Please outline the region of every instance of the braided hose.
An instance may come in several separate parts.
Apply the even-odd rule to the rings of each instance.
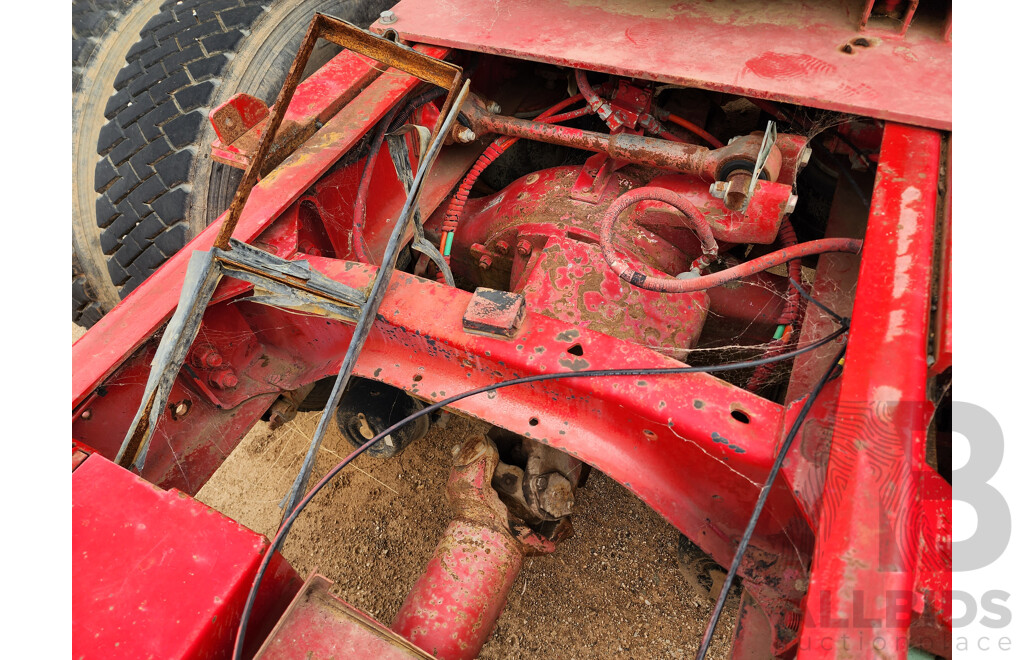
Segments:
[[[862,241],[858,239],[842,238],[820,239],[787,247],[730,268],[710,274],[686,279],[649,277],[635,271],[611,252],[611,230],[618,215],[627,207],[645,198],[637,194],[652,188],[638,188],[620,197],[608,208],[602,221],[601,232],[602,253],[609,266],[621,278],[640,288],[667,293],[688,293],[712,288],[805,256],[830,252],[860,253]],[[702,239],[705,252],[703,259],[708,256],[707,246]]]
[[[478,158],[460,184],[447,209],[441,227],[440,250],[445,262],[450,264],[450,256],[455,234],[471,190],[484,170],[515,143],[520,138],[503,136],[491,143]],[[555,114],[584,99],[583,94],[577,94],[556,104],[537,117],[535,121],[549,123],[564,121],[592,113],[591,109],[587,107],[559,114]],[[439,272],[437,278],[439,282],[443,282],[443,274]]]

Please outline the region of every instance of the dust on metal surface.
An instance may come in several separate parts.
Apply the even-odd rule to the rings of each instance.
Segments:
[[[475,291],[463,318],[463,329],[468,332],[510,338],[515,334],[525,315],[525,299],[521,294],[480,287]]]
[[[408,595],[392,625],[393,629],[442,660],[468,660],[476,657],[493,629],[505,605],[508,594],[522,567],[524,555],[552,552],[555,546],[531,530],[510,520],[507,508],[491,485],[498,462],[498,449],[489,439],[480,436],[468,439],[460,449],[447,486],[448,499],[456,519],[448,526],[423,573]]]
[[[947,656],[950,651],[950,536],[934,535],[928,544],[918,543],[925,528],[940,529],[939,511],[928,509],[927,489],[938,483],[948,492],[948,484],[917,458],[923,456],[930,413],[935,407],[927,398],[926,346],[932,281],[941,137],[937,132],[895,124],[886,125],[859,276],[846,362],[855,366],[843,376],[824,487],[807,607],[811,611],[825,613],[836,623],[855,606],[870,623],[870,636],[891,648],[926,637],[931,648]],[[863,598],[863,594],[897,594],[910,599],[918,573],[930,573],[927,611],[920,602],[917,613],[931,619],[924,625],[911,626],[912,611],[887,608],[887,598]],[[819,649],[822,639],[837,639],[845,628],[821,623],[804,628],[800,644]],[[838,648],[822,657],[842,657]],[[949,498],[938,499],[948,508]]]
[[[314,572],[307,580],[256,655],[253,660],[297,660],[311,658],[373,658],[381,660],[404,660],[411,659],[429,660],[433,657],[366,615],[330,593],[331,581]]]
[[[261,535],[177,491],[164,491],[95,454],[91,456],[72,473],[72,598],[73,654],[75,658],[131,659],[143,657],[207,658],[219,656],[234,636],[245,595],[269,542]],[[253,619],[253,628],[259,632],[265,620],[275,621],[282,608],[277,606],[279,599],[288,600],[300,587],[296,573],[278,554],[270,567]]]
[[[947,16],[917,10],[904,36],[889,27],[875,28],[871,23],[861,31],[862,2],[843,0],[823,2],[740,0],[732,2],[638,3],[631,0],[553,0],[542,2],[494,2],[482,0],[440,4],[431,0],[402,0],[393,8],[397,19],[390,27],[410,41],[428,43],[773,100],[947,130],[952,128],[952,44],[945,38],[952,28]],[[867,45],[842,48],[857,37]]]

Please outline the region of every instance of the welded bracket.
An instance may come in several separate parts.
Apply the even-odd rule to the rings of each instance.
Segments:
[[[170,391],[196,335],[207,306],[219,281],[226,274],[253,283],[257,288],[255,301],[355,321],[356,327],[327,404],[295,483],[283,503],[285,514],[291,511],[308,482],[310,471],[328,423],[349,380],[391,278],[408,224],[418,209],[418,200],[424,181],[469,92],[469,81],[463,82],[461,68],[360,29],[348,23],[317,13],[311,22],[271,114],[257,150],[244,175],[211,251],[193,253],[177,308],[160,342],[141,404],[116,459],[119,464],[142,469],[155,426],[166,405]],[[428,143],[422,151],[416,177],[406,183],[407,197],[394,227],[369,295],[365,296],[347,287],[340,287],[309,268],[308,262],[283,260],[230,238],[259,174],[316,41],[321,37],[449,91]]]

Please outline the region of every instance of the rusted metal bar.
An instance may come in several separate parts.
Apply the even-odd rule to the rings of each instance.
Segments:
[[[669,169],[697,176],[709,181],[718,180],[727,165],[740,162],[748,164],[752,171],[761,143],[760,136],[744,136],[719,149],[711,150],[703,146],[623,133],[608,134],[493,114],[487,111],[484,102],[478,97],[472,96],[463,107],[463,113],[476,135],[485,135],[494,133],[607,154],[615,158],[633,163]]]
[[[444,117],[451,106],[462,78],[462,69],[456,65],[432,58],[407,47],[369,33],[343,21],[317,13],[312,20],[273,108],[255,154],[247,168],[228,211],[228,215],[213,246],[225,251],[230,250],[229,241],[250,193],[260,173],[316,42],[322,37],[350,50],[372,58],[387,66],[392,67],[444,88],[449,92],[440,116]]]

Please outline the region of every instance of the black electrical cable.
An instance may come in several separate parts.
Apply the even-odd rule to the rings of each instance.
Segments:
[[[833,310],[814,298],[793,278],[789,278],[789,282],[795,287],[801,297],[813,304],[821,309],[839,323],[844,326],[849,326],[850,320],[841,316]]]
[[[298,516],[317,493],[321,490],[348,464],[375,444],[400,428],[422,416],[430,414],[446,406],[471,396],[515,385],[558,379],[589,377],[642,376],[671,375],[686,373],[711,373],[737,370],[785,360],[813,350],[830,342],[847,332],[848,326],[844,324],[839,330],[804,347],[778,355],[751,360],[718,365],[657,368],[611,369],[560,373],[539,374],[496,383],[458,394],[430,405],[395,423],[369,440],[332,468],[294,507],[282,524],[267,550],[256,574],[241,617],[234,647],[233,660],[240,660],[245,633],[259,587],[273,555],[279,550]],[[799,416],[797,426],[803,420]]]
[[[767,499],[768,495],[799,429],[825,384],[830,381],[846,350],[845,344],[834,358],[829,368],[808,396],[777,454],[769,474],[764,484],[746,529],[740,541],[726,577],[722,585],[715,607],[709,620],[696,656],[696,660],[704,660],[708,650],[716,627],[722,612],[730,589]]]
[[[409,99],[404,108],[393,120],[387,130],[390,131],[406,123],[414,111],[421,106],[439,98],[447,92],[446,88],[432,86],[432,88]]]

